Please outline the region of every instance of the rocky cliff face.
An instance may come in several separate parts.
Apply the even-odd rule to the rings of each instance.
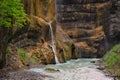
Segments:
[[[118,43],[120,39],[119,34],[120,36],[120,25],[119,27],[120,21],[120,14],[119,16],[120,10],[120,1],[116,1],[110,2],[113,0],[56,0],[57,8],[57,21],[58,27],[56,31],[55,10],[54,0],[22,0],[23,3],[27,14],[30,19],[29,23],[22,28],[23,29],[14,28],[8,31],[4,31],[4,29],[0,29],[0,32],[4,32],[0,37],[0,39],[6,39],[6,41],[4,40],[0,40],[0,50],[5,53],[4,54],[0,52],[0,68],[5,62],[5,58],[7,58],[7,62],[6,66],[8,66],[13,69],[21,68],[25,65],[29,66],[31,64],[42,64],[55,63],[54,55],[52,50],[51,47],[51,43],[50,28],[48,24],[49,21],[53,21],[52,26],[54,34],[56,41],[57,55],[60,62],[64,62],[72,58],[87,57],[101,57],[103,54],[108,48],[110,43],[112,42],[111,46],[114,44]],[[6,38],[4,35],[6,35],[7,34]],[[20,55],[23,54],[25,55]]]
[[[37,57],[42,61],[41,63],[49,64],[50,63],[55,63],[55,61],[52,49],[51,48],[51,37],[50,28],[48,24],[46,24],[50,21],[52,21],[52,27],[56,43],[55,41],[55,43],[57,50],[56,49],[57,55],[57,56],[60,62],[64,62],[69,59],[71,59],[71,45],[72,43],[68,41],[66,44],[64,42],[60,36],[59,34],[63,34],[58,31],[56,31],[57,25],[56,27],[55,5],[55,1],[53,0],[30,0],[32,1],[27,0],[23,0],[23,2],[25,6],[25,10],[26,10],[28,15],[29,15],[31,21],[30,22],[30,27],[32,27],[31,31],[32,29],[33,31],[33,28],[39,32],[41,32],[38,35],[39,38],[35,38],[33,37],[37,34],[35,33],[33,33],[31,38],[38,39],[38,43],[37,41],[38,46],[36,46],[36,49],[31,51],[31,50],[29,51],[33,56],[36,55],[41,57]],[[35,30],[34,32],[36,32]],[[64,35],[63,36],[64,38]],[[29,50],[29,47],[28,48]]]
[[[56,40],[57,55],[60,62],[64,62],[69,59],[71,59],[71,45],[72,43],[68,41],[69,42],[65,43],[63,42],[65,41],[61,40],[61,37],[59,37],[59,34],[63,35],[58,31],[56,34],[56,29],[55,12],[55,7],[54,0],[22,0],[26,13],[27,13],[30,20],[27,25],[25,25],[22,29],[14,28],[13,30],[13,34],[11,35],[11,39],[9,43],[7,43],[6,47],[8,48],[7,53],[7,61],[6,65],[8,69],[17,69],[23,67],[24,65],[28,66],[32,64],[53,64],[55,63],[55,59],[51,45],[51,36],[50,25],[48,25],[48,22],[52,21],[52,27],[54,36]],[[55,36],[58,35],[58,37]]]
[[[110,15],[111,1],[109,0],[61,0],[57,0],[57,16],[57,20],[59,24],[63,29],[70,37],[73,40],[75,48],[75,53],[81,55],[78,57],[101,57],[105,51],[106,49],[106,37],[105,37],[103,29],[105,24],[108,19],[109,13]]]
[[[6,42],[6,45],[1,45],[0,48],[4,48],[4,54],[8,53],[7,54],[7,57],[6,55],[2,55],[2,60],[0,55],[0,61],[4,62],[4,63],[7,62],[6,64],[7,68],[12,69],[17,69],[23,67],[25,65],[36,64],[40,64],[55,63],[53,52],[50,46],[51,43],[50,28],[47,22],[51,20],[53,20],[52,25],[54,33],[55,34],[56,27],[55,18],[54,0],[47,0],[49,1],[43,0],[22,0],[23,4],[24,4],[25,10],[28,15],[30,21],[29,21],[27,25],[26,25],[22,28],[13,28],[13,30],[11,30],[12,34],[10,36],[10,40]],[[2,44],[3,43],[0,39],[0,43]],[[6,61],[5,61],[5,57],[8,60]],[[8,34],[6,33],[2,35],[5,36],[3,35]],[[0,65],[2,65],[1,62]]]
[[[104,28],[105,33],[107,36],[109,45],[109,49],[114,45],[119,43],[120,41],[120,0],[113,0],[112,2],[112,6],[110,12],[110,14]]]

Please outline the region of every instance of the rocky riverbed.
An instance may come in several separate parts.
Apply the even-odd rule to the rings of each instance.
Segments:
[[[111,77],[105,76],[107,74],[102,71],[98,69],[99,65],[98,67],[97,62],[99,59],[79,59],[77,60],[71,60],[65,63],[61,64],[51,65],[47,65],[41,68],[33,68],[27,71],[29,71],[36,72],[44,74],[48,76],[50,77],[47,77],[43,80],[115,80]]]
[[[45,65],[38,67],[38,66],[33,68],[17,71],[2,73],[1,71],[0,76],[0,80],[115,80],[112,77],[108,76],[106,76],[106,73],[105,73],[99,69],[97,68],[99,67],[96,62],[100,59],[79,59],[77,60],[71,60],[65,63],[58,64],[54,65]]]

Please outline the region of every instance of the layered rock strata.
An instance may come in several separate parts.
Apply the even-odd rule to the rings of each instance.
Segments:
[[[78,57],[77,55],[81,55],[79,57],[101,57],[105,51],[106,47],[106,42],[104,33],[103,29],[104,25],[108,19],[108,18],[110,11],[111,5],[111,1],[109,0],[61,0],[57,0],[57,19],[58,23],[62,28],[70,37],[73,40],[75,48],[75,52],[76,56],[74,58]]]

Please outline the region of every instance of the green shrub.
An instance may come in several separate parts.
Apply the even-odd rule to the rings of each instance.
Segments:
[[[20,57],[20,59],[25,65],[26,61],[27,63],[28,57],[26,53],[23,49],[18,49],[18,53]]]
[[[24,23],[25,24],[27,20],[27,15],[24,10],[23,5],[21,2],[21,0],[11,0],[13,1],[9,0],[0,0],[0,27],[22,27]]]
[[[106,54],[103,58],[103,60],[105,63],[107,67],[112,68],[115,66],[120,66],[120,44],[119,44],[115,46],[108,52]]]
[[[9,55],[9,51],[7,47],[6,52],[6,59],[7,59]]]

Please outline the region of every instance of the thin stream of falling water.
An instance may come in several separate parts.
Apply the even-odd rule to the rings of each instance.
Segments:
[[[60,63],[57,56],[56,52],[56,48],[55,43],[53,32],[52,25],[51,26],[52,21],[48,22],[48,24],[50,28],[51,39],[52,45],[51,45],[54,55],[56,64]]]

